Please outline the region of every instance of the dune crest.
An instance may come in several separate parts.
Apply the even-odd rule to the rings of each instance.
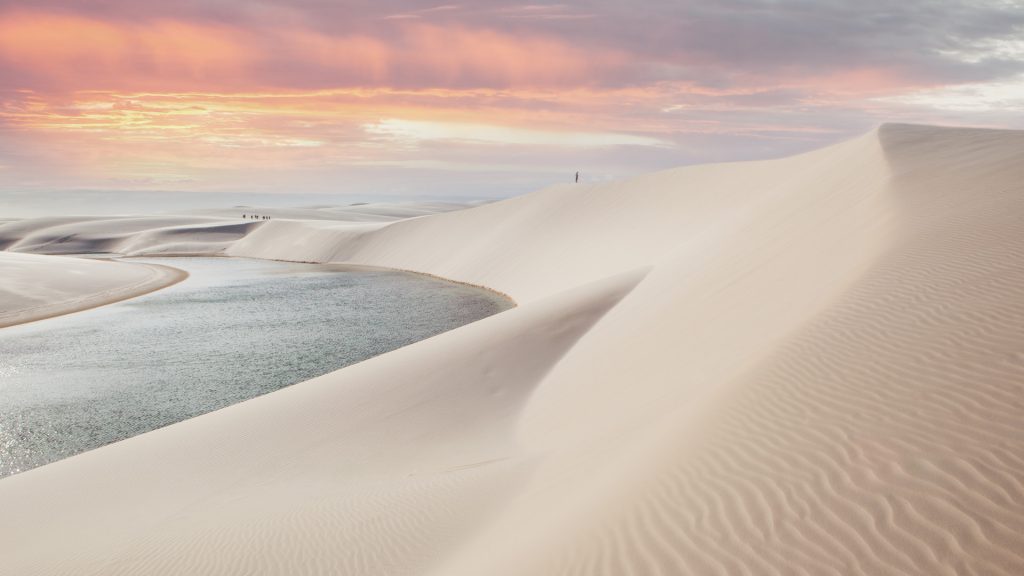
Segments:
[[[311,261],[333,261],[408,269],[484,286],[509,294],[521,304],[516,309],[274,394],[0,481],[0,542],[11,543],[7,562],[21,573],[342,572],[348,574],[1019,574],[1024,568],[1024,172],[1024,132],[887,125],[849,142],[782,160],[688,167],[606,185],[562,186],[471,209],[383,223],[270,220],[210,248],[230,255]],[[144,254],[149,241],[137,230],[118,240]]]

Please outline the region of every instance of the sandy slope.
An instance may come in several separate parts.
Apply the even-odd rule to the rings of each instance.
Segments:
[[[503,314],[274,394],[0,481],[0,534],[6,566],[20,574],[208,573],[483,574],[1021,574],[1024,562],[1024,133],[889,125],[848,143],[778,161],[684,168],[605,186],[558,187],[500,203],[381,225],[271,220],[218,249],[234,255],[320,261],[345,261],[417,270],[494,288],[514,296],[522,305]],[[147,242],[132,232],[134,250],[145,251]]]
[[[140,295],[176,283],[188,275],[182,271],[164,266],[145,264],[129,264],[99,260],[0,252],[0,327],[23,323],[90,308]]]

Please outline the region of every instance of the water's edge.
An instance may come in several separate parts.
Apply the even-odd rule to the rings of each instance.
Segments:
[[[114,297],[80,305],[68,305],[42,306],[42,308],[51,308],[51,310],[38,315],[25,316],[24,318],[7,322],[0,321],[0,329],[27,324],[85,311],[147,295],[167,288],[186,280],[189,275],[187,271],[161,264],[153,264],[131,263],[135,265],[142,265],[154,269],[159,269],[163,271],[164,281],[149,286],[139,291],[132,291],[130,287],[121,288],[125,293]],[[96,258],[111,262],[120,262],[115,258]],[[18,315],[25,314],[22,310]]]
[[[516,302],[495,291],[415,272],[340,263],[310,264],[243,258],[176,258],[183,268],[174,268],[190,279],[149,293],[85,311],[0,329],[0,450],[0,477],[20,472],[294,385],[512,308]],[[153,265],[163,257],[131,258],[137,263]]]

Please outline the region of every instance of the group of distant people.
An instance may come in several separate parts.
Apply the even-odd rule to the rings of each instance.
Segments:
[[[270,216],[250,214],[243,214],[242,217],[244,219],[267,220],[271,219],[271,217]]]

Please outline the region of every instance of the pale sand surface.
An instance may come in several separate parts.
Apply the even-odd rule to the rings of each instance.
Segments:
[[[171,267],[149,264],[130,264],[100,260],[4,252],[0,252],[0,328],[86,309],[144,294],[178,282],[188,275],[184,272]]]
[[[291,573],[486,575],[511,574],[1024,574],[1024,132],[888,125],[853,141],[783,160],[691,167],[601,186],[561,186],[507,201],[389,223],[272,220],[220,237],[213,222],[170,222],[151,230],[82,221],[96,247],[129,253],[192,251],[278,259],[349,262],[414,270],[496,289],[517,299],[518,308],[288,389],[0,481],[2,567],[16,574]],[[54,247],[52,228],[74,231],[76,222],[0,224],[0,239],[23,233],[15,248]]]

